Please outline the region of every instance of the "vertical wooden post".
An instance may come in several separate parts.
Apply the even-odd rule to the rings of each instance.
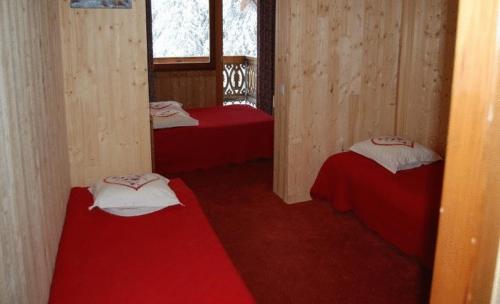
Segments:
[[[216,105],[222,105],[224,96],[223,87],[223,55],[224,57],[223,50],[223,0],[216,0],[215,9],[215,32],[216,58],[215,62],[216,82]]]
[[[500,80],[500,23],[499,19],[500,0],[460,0],[457,41],[448,145],[440,224],[431,298],[432,304],[449,303],[490,303],[499,244],[500,222]]]

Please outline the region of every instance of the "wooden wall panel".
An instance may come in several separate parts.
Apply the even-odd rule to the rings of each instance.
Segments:
[[[454,53],[456,29],[457,4],[458,0],[420,0],[416,1],[404,1],[401,56],[398,107],[397,134],[411,138],[444,154],[446,143]]]
[[[500,248],[499,246],[498,253],[496,260],[496,267],[494,279],[493,284],[492,296],[491,303],[495,304],[500,303]],[[500,197],[498,197],[497,201],[500,200]]]
[[[185,108],[190,108],[209,107],[217,105],[216,82],[216,78],[215,71],[163,71],[161,72],[155,72],[155,84],[156,96],[158,101],[171,100],[175,100],[183,103]]]
[[[136,172],[151,171],[151,154],[148,106],[148,90],[145,1],[134,1],[132,9],[70,9],[68,0],[60,1],[64,79],[72,185],[86,185],[103,176]]]
[[[500,222],[500,88],[500,22],[497,15],[500,10],[500,0],[461,0],[460,4],[454,77],[453,84],[448,147],[440,221],[431,300],[432,304],[451,303],[499,303],[491,301],[495,268],[499,254]]]
[[[278,2],[277,69],[275,102],[277,110],[275,131],[277,135],[275,150],[275,191],[289,203],[309,199],[309,189],[321,165],[329,155],[349,148],[353,142],[378,134],[390,134],[394,132],[396,112],[396,93],[399,55],[401,4],[393,1],[355,1],[325,0],[305,1],[287,0]]]
[[[291,66],[290,57],[290,29],[288,26],[291,16],[291,2],[282,0],[276,2],[276,38],[275,61],[275,92],[273,101],[274,105],[274,158],[273,164],[274,168],[273,185],[273,191],[283,197],[289,192],[287,179],[289,166],[288,155],[289,146],[288,143],[288,124],[287,105],[285,102],[285,97],[290,95],[289,86],[284,85],[289,83],[289,71]]]
[[[0,303],[47,303],[55,258],[65,213],[65,208],[70,186],[70,176],[67,147],[61,60],[58,7],[57,1],[47,0],[9,0],[0,2],[0,115]]]
[[[275,105],[276,124],[275,131],[277,138],[275,148],[275,191],[288,202],[295,202],[309,199],[309,190],[321,165],[330,155],[347,149],[355,142],[374,136],[392,134],[403,135],[428,145],[442,153],[445,148],[454,38],[454,24],[456,17],[456,0],[421,0],[415,1],[321,0],[307,1],[283,0],[278,3],[277,67]]]

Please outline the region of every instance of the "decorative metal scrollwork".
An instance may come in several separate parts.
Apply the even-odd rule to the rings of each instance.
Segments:
[[[229,98],[236,97],[244,96],[247,94],[246,83],[246,66],[243,62],[243,64],[224,64],[224,78],[223,82],[224,86],[224,95]]]
[[[224,97],[224,105],[233,104],[247,104],[256,107],[257,75],[257,70],[256,59],[247,57],[239,56],[241,57],[225,57],[223,75]]]

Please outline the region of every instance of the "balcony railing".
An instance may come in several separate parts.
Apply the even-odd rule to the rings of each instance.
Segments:
[[[257,83],[257,58],[244,56],[226,56],[222,59],[224,64],[223,75],[224,101],[224,105],[237,104],[247,104],[256,107]]]

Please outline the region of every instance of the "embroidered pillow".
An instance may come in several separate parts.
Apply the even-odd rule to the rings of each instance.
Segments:
[[[149,173],[141,175],[113,176],[107,177],[88,188],[94,197],[94,204],[89,208],[92,209],[98,207],[107,212],[122,216],[137,216],[157,211],[170,206],[181,204],[173,190],[168,185],[169,180],[158,174]]]
[[[185,111],[181,108],[168,108],[158,111],[152,116],[153,120],[153,128],[155,129],[172,128],[176,127],[195,126],[199,126],[199,121],[193,118]]]
[[[178,109],[182,109],[183,105],[180,103],[176,101],[163,101],[159,102],[155,102],[149,103],[150,110],[150,114],[153,116],[165,110]]]
[[[407,139],[397,136],[380,136],[353,145],[350,150],[373,160],[391,172],[395,173],[402,170],[406,170],[433,163],[442,159],[437,153],[419,144]]]

